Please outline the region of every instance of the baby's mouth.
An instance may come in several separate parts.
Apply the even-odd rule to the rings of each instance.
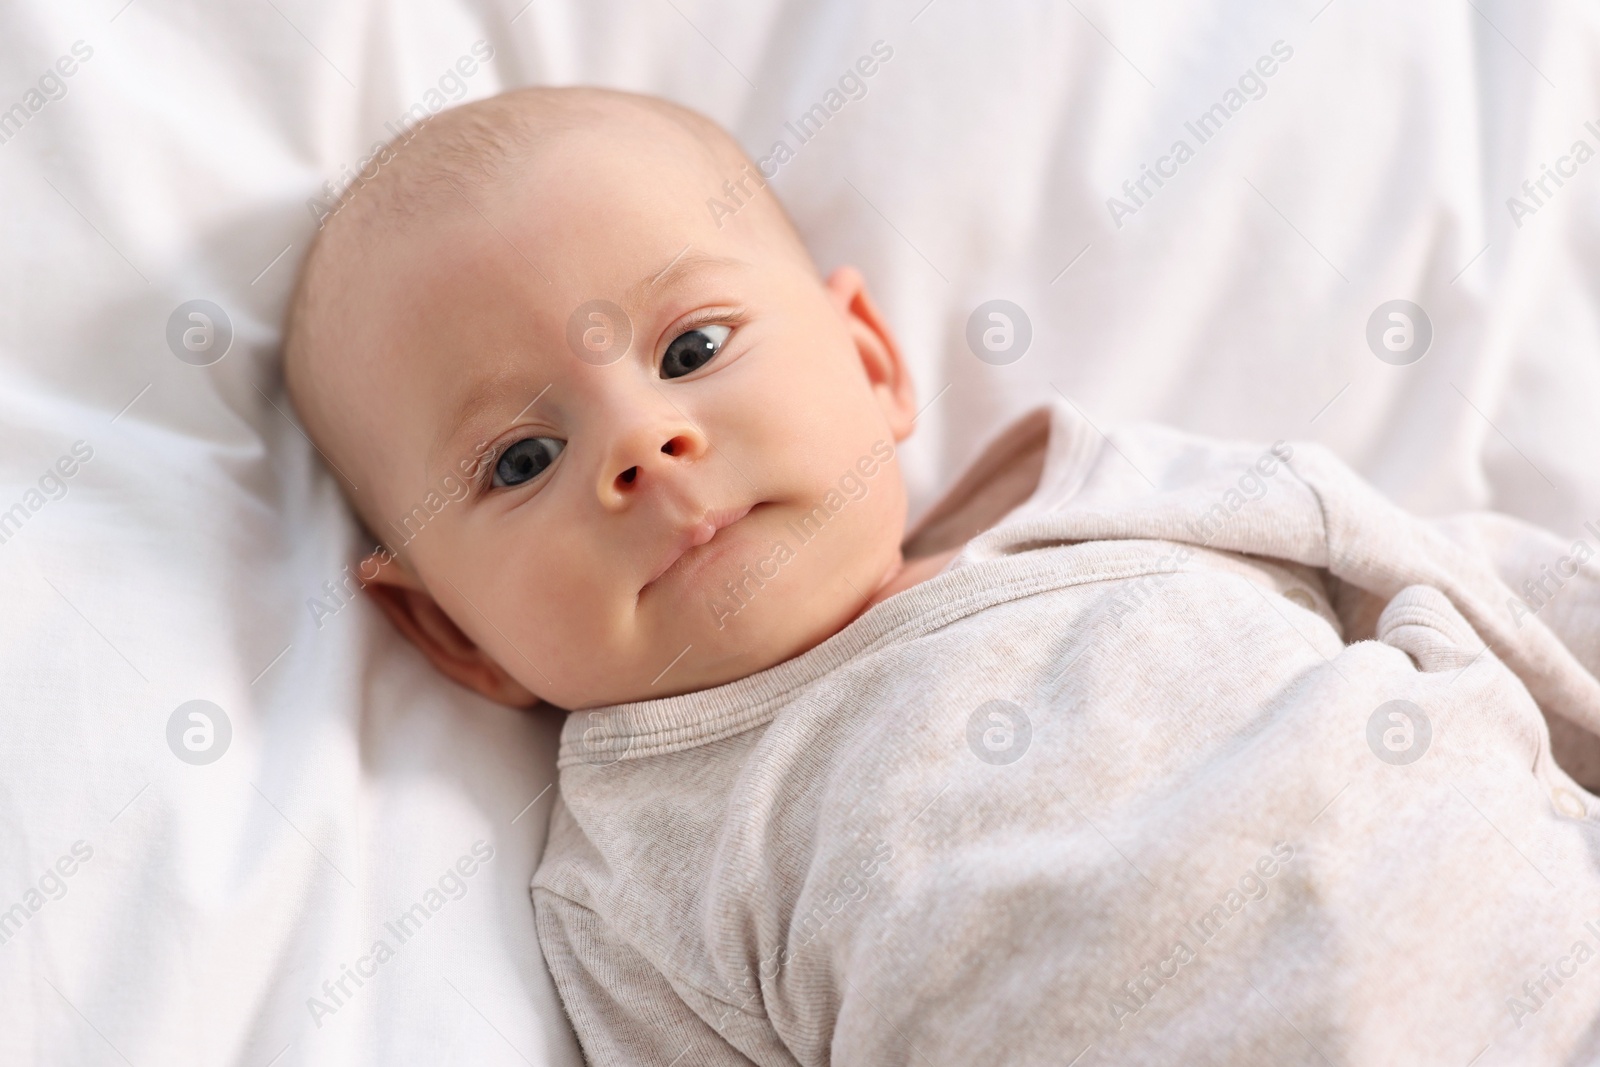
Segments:
[[[672,573],[684,572],[709,553],[709,547],[722,531],[738,522],[760,504],[707,510],[696,522],[680,527],[640,592],[650,588],[658,581]]]

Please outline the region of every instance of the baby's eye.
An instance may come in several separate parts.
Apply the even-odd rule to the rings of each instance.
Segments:
[[[552,464],[564,447],[564,442],[558,439],[546,437],[533,437],[520,440],[511,445],[501,454],[496,463],[493,478],[493,486],[499,488],[513,487],[531,481]]]
[[[661,376],[668,379],[680,377],[693,372],[710,361],[721,349],[731,332],[729,326],[708,324],[699,326],[680,335],[669,344],[663,356],[661,367]]]

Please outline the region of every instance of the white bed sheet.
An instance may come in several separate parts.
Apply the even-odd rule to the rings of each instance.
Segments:
[[[0,14],[0,107],[26,111],[0,130],[0,513],[24,505],[0,549],[0,1001],[0,1063],[220,1064],[577,1063],[577,1053],[536,948],[526,890],[550,805],[555,722],[487,705],[433,676],[365,604],[315,618],[309,606],[359,547],[333,480],[287,415],[277,365],[278,324],[297,262],[315,228],[307,200],[363,158],[407,107],[532,83],[595,83],[658,93],[710,113],[763,158],[782,137],[797,151],[774,181],[823,266],[860,264],[898,330],[928,406],[903,456],[917,509],[1002,420],[1058,390],[1098,424],[1146,417],[1229,437],[1319,439],[1404,503],[1423,512],[1495,506],[1572,534],[1599,514],[1600,162],[1589,162],[1517,226],[1505,201],[1581,139],[1600,149],[1596,18],[1571,3],[1371,1],[1031,4],[557,0],[427,3],[301,0],[32,0]],[[1107,204],[1279,40],[1294,53],[1209,140],[1118,227]],[[1363,336],[1374,307],[1396,297],[1422,304],[1435,328],[1431,351],[1410,367],[1376,360]],[[165,340],[169,314],[194,298],[223,306],[235,333],[226,357],[204,368],[178,361]],[[1015,364],[982,364],[963,339],[974,306],[997,297],[1026,309],[1034,340]],[[224,708],[233,738],[220,760],[193,767],[168,748],[168,718],[196,698]],[[806,145],[786,130],[880,40],[893,55]],[[481,841],[495,853],[404,942],[387,929]],[[358,964],[371,975],[336,999],[322,987]],[[495,54],[467,75],[449,74],[481,42]]]

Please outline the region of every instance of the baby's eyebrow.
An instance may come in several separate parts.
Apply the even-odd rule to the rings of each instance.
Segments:
[[[463,438],[487,433],[487,418],[481,415],[485,407],[495,400],[503,399],[509,391],[526,384],[525,376],[514,372],[503,371],[481,381],[467,393],[442,424],[443,429],[429,454],[427,463],[431,467],[441,453],[447,450],[459,451]],[[549,390],[548,384],[522,409],[523,413]]]
[[[652,289],[669,289],[691,275],[699,271],[717,267],[730,268],[745,267],[749,265],[741,260],[692,250],[687,246],[659,271],[636,282],[627,292],[627,299],[630,304],[636,306],[644,302]]]

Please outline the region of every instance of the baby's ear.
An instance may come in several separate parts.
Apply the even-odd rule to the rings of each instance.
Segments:
[[[408,567],[385,549],[380,549],[363,560],[358,571],[365,582],[364,589],[397,629],[419,649],[435,667],[452,680],[496,702],[523,709],[539,702],[537,697],[501,667],[453,622]]]
[[[852,266],[842,266],[832,271],[825,284],[836,307],[847,326],[870,384],[896,440],[904,440],[911,432],[916,415],[914,385],[906,368],[894,333],[868,293],[865,280],[859,270]]]

